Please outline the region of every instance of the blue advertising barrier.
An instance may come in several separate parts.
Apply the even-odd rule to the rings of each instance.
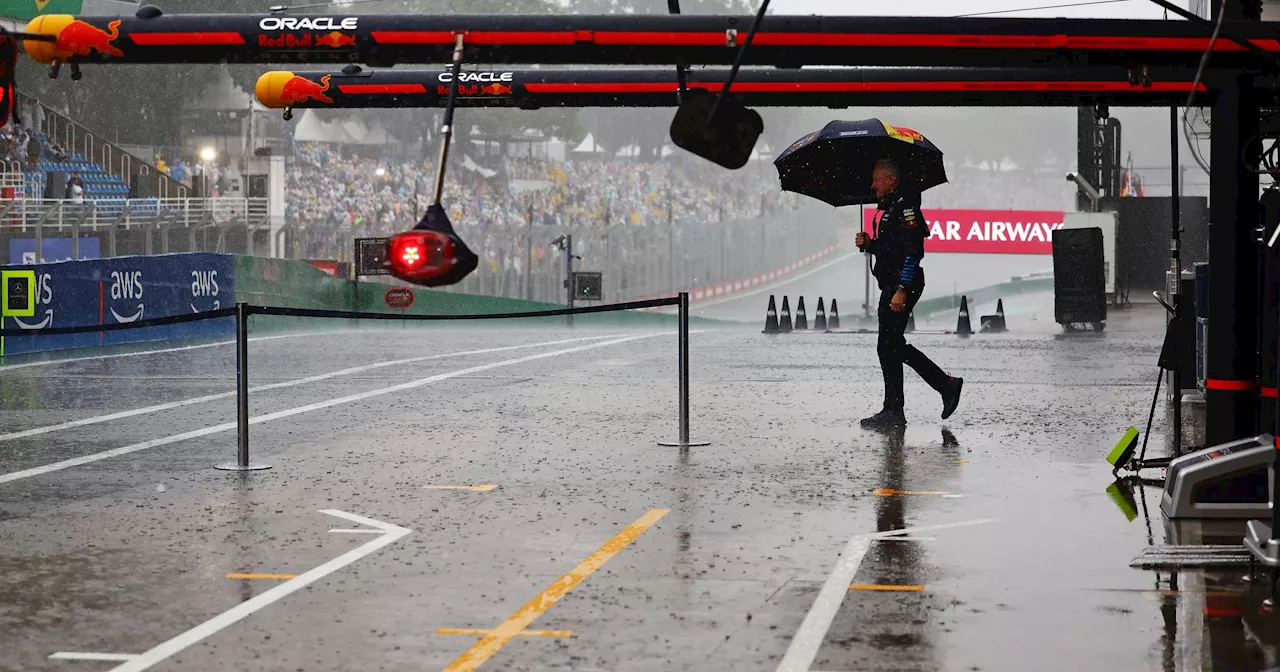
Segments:
[[[69,237],[63,238],[41,238],[42,255],[38,260],[35,254],[35,238],[10,238],[8,263],[13,265],[60,262],[74,259],[73,250],[73,239]],[[80,239],[79,255],[81,260],[100,259],[100,238],[83,235]]]
[[[234,256],[208,253],[183,253],[179,254],[122,257],[94,260],[5,266],[6,270],[30,270],[35,272],[36,315],[27,318],[7,317],[0,319],[0,328],[20,328],[25,330],[134,322],[139,320],[187,314],[235,306]],[[187,323],[92,333],[0,338],[0,356],[105,345],[172,339],[234,336],[234,318],[227,317]]]

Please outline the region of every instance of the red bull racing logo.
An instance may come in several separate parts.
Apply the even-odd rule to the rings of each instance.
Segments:
[[[278,97],[279,101],[289,105],[302,103],[311,100],[327,103],[332,103],[333,99],[324,94],[329,90],[331,77],[327,75],[323,76],[319,84],[304,77],[295,75],[288,80],[282,87]]]
[[[333,48],[352,47],[356,47],[356,40],[354,35],[345,34],[338,31],[333,31],[316,39],[316,45]]]
[[[109,22],[107,32],[81,20],[75,20],[58,32],[55,51],[63,53],[86,56],[95,51],[107,55],[119,57],[124,55],[122,51],[111,44],[119,37],[119,27],[122,22],[118,19]]]

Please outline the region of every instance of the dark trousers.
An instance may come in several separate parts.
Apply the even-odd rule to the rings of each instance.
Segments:
[[[904,408],[904,393],[903,364],[909,365],[934,389],[941,393],[949,379],[942,369],[916,348],[906,342],[904,334],[910,314],[920,297],[919,293],[914,292],[908,293],[904,312],[895,312],[889,307],[896,289],[882,290],[878,307],[878,353],[885,385],[884,409],[901,412]]]

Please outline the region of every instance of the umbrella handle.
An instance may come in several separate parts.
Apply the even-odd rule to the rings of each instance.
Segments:
[[[452,132],[453,118],[455,108],[459,77],[464,47],[464,35],[460,31],[456,36],[453,58],[452,78],[447,101],[442,129],[442,140],[432,202],[433,205],[440,205],[441,201],[445,171]]]

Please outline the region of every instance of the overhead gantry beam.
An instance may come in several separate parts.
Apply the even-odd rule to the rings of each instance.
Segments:
[[[752,21],[750,16],[630,15],[352,15],[298,16],[276,15],[161,15],[157,8],[142,7],[134,17],[43,15],[29,23],[28,32],[55,37],[55,43],[25,41],[27,51],[40,62],[193,63],[240,62],[267,63],[362,63],[375,66],[450,62],[457,33],[464,36],[467,61],[493,64],[600,65],[731,65]],[[1069,19],[880,17],[770,15],[764,20],[742,64],[792,68],[804,65],[970,67],[1129,66],[1195,68],[1211,42],[1212,26],[1188,21]],[[1229,20],[1222,29],[1270,54],[1280,54],[1280,24]],[[1231,39],[1213,40],[1209,68],[1256,68],[1262,59]]]

